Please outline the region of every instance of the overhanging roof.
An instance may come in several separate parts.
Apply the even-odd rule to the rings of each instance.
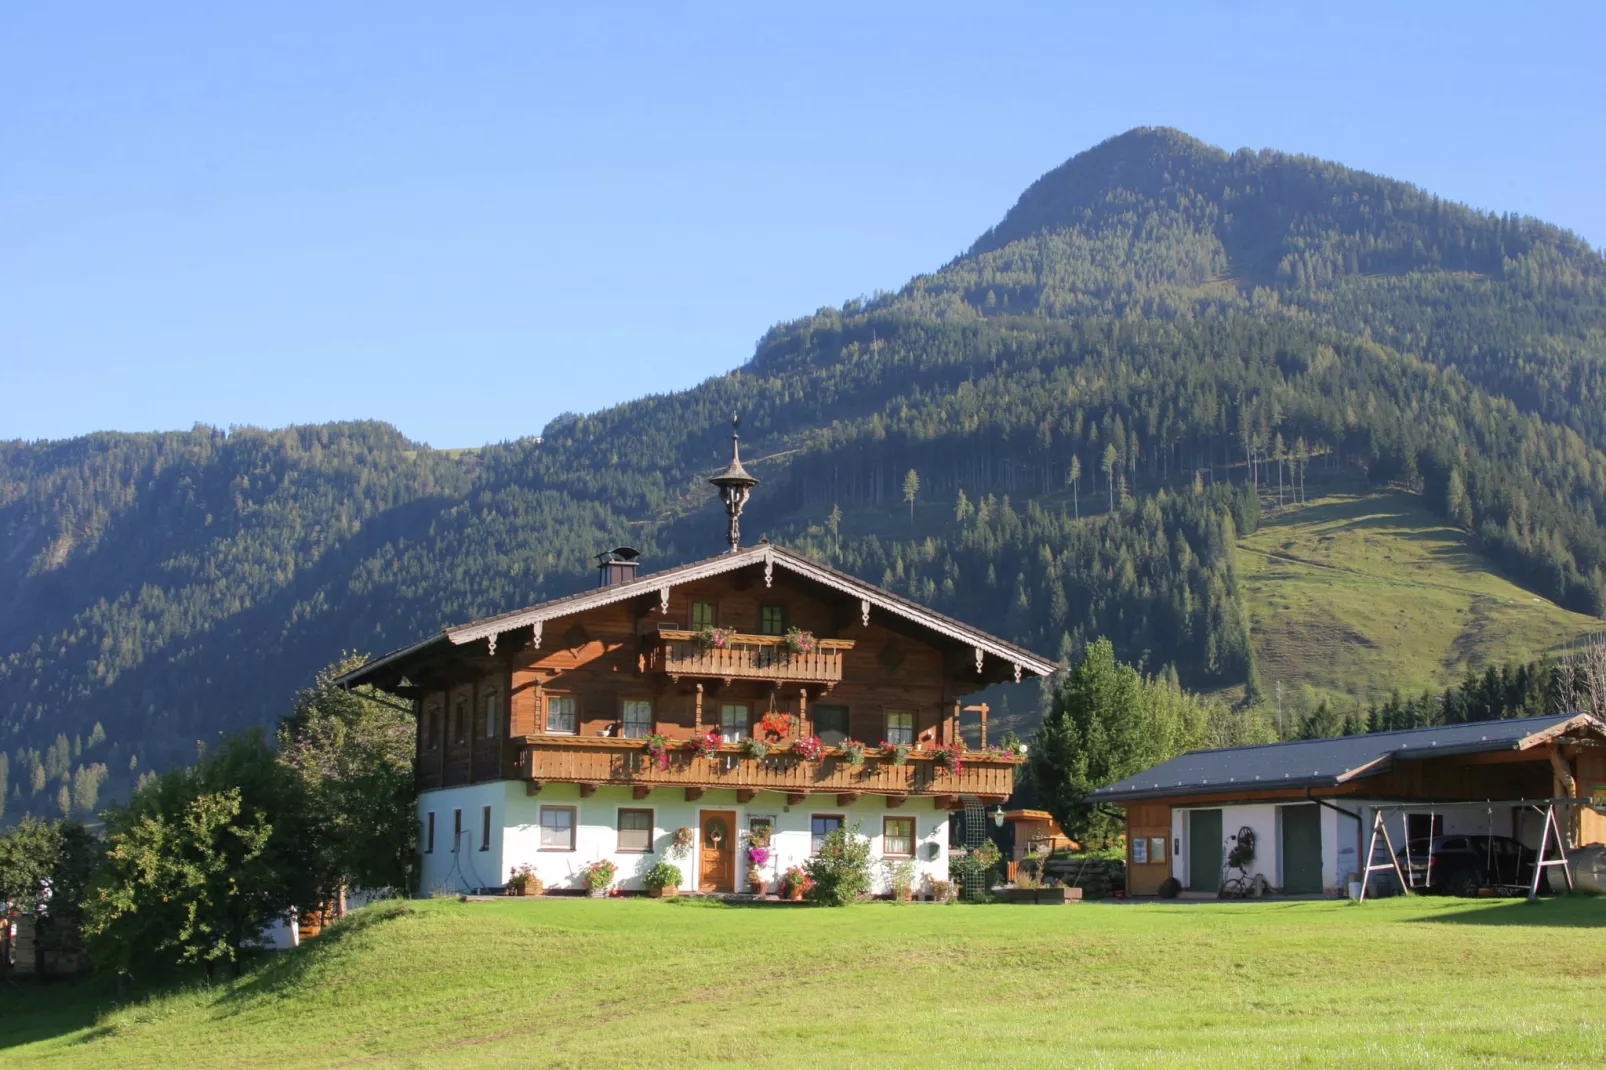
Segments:
[[[1175,796],[1330,787],[1387,771],[1399,762],[1457,755],[1527,750],[1578,726],[1606,732],[1606,726],[1587,714],[1562,714],[1508,720],[1475,722],[1326,739],[1192,751],[1086,795],[1090,802],[1113,802]]]
[[[886,612],[975,649],[980,657],[991,656],[1014,666],[1018,674],[1050,675],[1058,669],[1055,663],[1032,652],[880,588],[776,546],[761,544],[605,587],[558,598],[526,608],[444,629],[439,633],[376,658],[335,681],[348,687],[368,682],[384,668],[438,649],[443,650],[485,640],[494,644],[496,637],[526,629],[538,629],[547,622],[615,603],[656,595],[665,604],[673,587],[752,566],[764,566],[766,586],[777,568],[858,599],[866,615],[872,610]]]

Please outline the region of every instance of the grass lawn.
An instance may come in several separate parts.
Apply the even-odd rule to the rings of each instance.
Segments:
[[[173,992],[113,1008],[101,983],[12,988],[0,996],[0,1063],[8,1067],[431,1066],[729,1066],[733,1067],[1219,1065],[1600,1065],[1606,1061],[1606,902],[1569,898],[1534,905],[1509,901],[1387,900],[1359,907],[1337,902],[1229,904],[1083,904],[1059,907],[865,905],[844,910],[734,907],[693,902],[549,900],[390,903],[360,911],[327,934],[229,984]]]
[[[1383,699],[1396,687],[1406,694],[1458,682],[1466,668],[1530,659],[1556,650],[1580,635],[1601,630],[1601,621],[1563,609],[1502,577],[1467,541],[1465,534],[1441,523],[1413,495],[1391,494],[1331,495],[1269,517],[1261,528],[1238,542],[1238,560],[1262,681],[1269,690],[1279,680],[1293,692],[1303,684],[1360,699]]]

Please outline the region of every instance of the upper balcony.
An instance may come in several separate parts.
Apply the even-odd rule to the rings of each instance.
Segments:
[[[696,631],[660,628],[653,644],[643,656],[641,671],[661,673],[674,677],[688,676],[729,680],[750,679],[833,685],[841,682],[843,674],[843,653],[855,647],[853,640],[815,639],[813,651],[801,652],[790,649],[782,636],[731,633],[721,646],[706,645]]]
[[[530,793],[538,793],[545,782],[579,783],[584,795],[602,785],[629,785],[643,798],[655,788],[686,788],[688,798],[698,798],[704,790],[726,788],[751,796],[759,791],[785,792],[797,802],[810,793],[832,793],[842,796],[878,794],[896,798],[911,796],[945,797],[954,806],[961,795],[1001,800],[1013,793],[1015,769],[1022,758],[995,750],[965,752],[957,773],[941,762],[932,751],[911,751],[903,764],[894,764],[890,754],[880,749],[868,749],[861,764],[850,764],[840,748],[826,748],[818,759],[804,759],[791,749],[776,746],[763,758],[749,757],[738,744],[725,744],[710,756],[693,751],[684,740],[675,740],[661,761],[653,759],[644,740],[531,734],[521,739],[519,766]]]

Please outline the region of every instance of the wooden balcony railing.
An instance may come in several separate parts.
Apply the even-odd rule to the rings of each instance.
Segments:
[[[816,793],[948,796],[973,795],[1001,799],[1012,794],[1018,757],[980,751],[970,752],[962,760],[958,775],[937,761],[931,752],[914,751],[904,765],[895,765],[879,750],[869,750],[862,765],[849,765],[838,750],[829,747],[819,760],[803,760],[790,750],[773,749],[765,758],[746,757],[737,745],[725,745],[711,758],[678,746],[670,751],[668,768],[661,768],[647,752],[645,740],[535,735],[523,737],[519,773],[529,781],[531,791],[538,791],[545,782],[571,782],[589,786],[626,785],[642,788],[732,789],[800,794]]]
[[[643,671],[664,673],[673,677],[686,676],[732,679],[756,679],[835,684],[842,680],[842,654],[855,646],[852,640],[816,639],[814,651],[804,653],[788,650],[783,637],[737,633],[722,647],[705,646],[699,641],[697,632],[677,629],[659,629],[657,641],[643,657]]]

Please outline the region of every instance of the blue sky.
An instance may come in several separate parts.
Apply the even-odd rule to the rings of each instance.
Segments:
[[[1606,245],[1606,120],[1600,88],[1606,5],[1363,4],[1343,3],[848,5],[653,5],[421,4],[26,4],[0,1],[0,438],[59,438],[90,432],[380,418],[435,446],[465,446],[537,433],[551,416],[686,387],[743,363],[768,326],[935,269],[997,220],[1030,182],[1074,153],[1136,125],[1173,125],[1216,145],[1302,151],[1404,179],[1482,208],[1538,215]]]

